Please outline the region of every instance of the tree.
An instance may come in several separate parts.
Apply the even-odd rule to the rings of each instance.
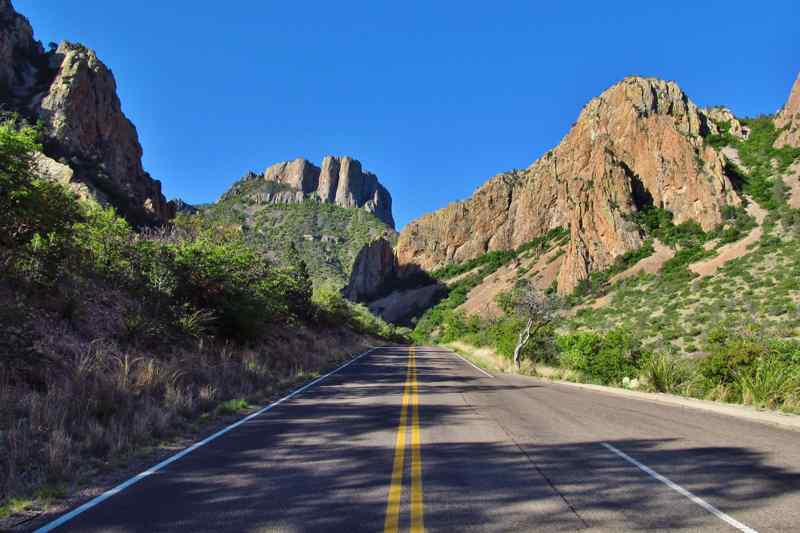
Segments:
[[[64,248],[69,240],[73,223],[80,219],[79,206],[72,194],[60,184],[37,176],[34,166],[34,154],[42,148],[37,142],[38,132],[29,126],[18,127],[14,121],[0,122],[0,271],[4,271],[8,266],[22,256],[31,254],[31,246],[35,243],[35,254],[47,253],[59,257],[65,253]]]
[[[521,352],[529,341],[556,318],[558,309],[558,304],[556,296],[552,294],[544,294],[533,287],[530,282],[525,281],[517,285],[511,295],[510,304],[514,313],[524,321],[524,326],[519,333],[517,342],[513,355],[514,364],[518,370],[521,364]]]
[[[299,315],[303,317],[309,316],[311,309],[311,301],[313,290],[313,283],[306,264],[299,252],[294,242],[289,242],[285,256],[286,272],[289,277],[290,287],[288,296],[294,310]]]

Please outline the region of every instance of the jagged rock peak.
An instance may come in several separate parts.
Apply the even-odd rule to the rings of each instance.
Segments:
[[[378,180],[377,175],[363,170],[360,162],[350,157],[325,156],[320,167],[303,158],[277,163],[269,167],[261,174],[250,171],[221,198],[225,199],[242,193],[246,183],[259,181],[280,186],[257,192],[259,201],[271,203],[288,203],[300,201],[308,197],[315,197],[321,201],[349,208],[362,208],[374,214],[388,225],[394,229],[394,221],[392,213],[391,196],[388,191]]]
[[[456,203],[408,224],[400,234],[397,251],[401,272],[412,266],[433,269],[451,262],[462,262],[489,251],[515,248],[555,227],[569,228],[571,238],[558,279],[558,290],[563,293],[571,290],[590,273],[610,266],[616,257],[639,247],[643,241],[638,228],[628,221],[629,215],[648,205],[666,208],[674,213],[676,224],[692,218],[708,229],[720,223],[722,206],[741,203],[724,171],[724,160],[716,150],[704,144],[702,135],[710,132],[708,118],[675,83],[651,78],[629,77],[609,88],[585,106],[576,123],[559,145],[523,171],[501,174],[490,180],[465,201]]]
[[[161,184],[143,170],[141,162],[142,151],[135,128],[122,112],[113,74],[98,58],[94,51],[80,44],[63,42],[54,50],[45,52],[39,42],[35,41],[29,21],[15,11],[9,0],[0,0],[0,104],[32,121],[42,120],[44,127],[44,154],[53,160],[69,166],[73,172],[70,184],[88,191],[102,201],[112,204],[135,223],[163,223],[173,216],[174,210],[161,193]]]
[[[779,148],[786,145],[800,147],[800,73],[792,86],[788,100],[780,112],[776,115],[775,124],[778,129],[784,129],[775,142],[775,147]]]

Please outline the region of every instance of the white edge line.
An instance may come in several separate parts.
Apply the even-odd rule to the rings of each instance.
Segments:
[[[453,350],[448,349],[452,354],[457,356],[460,359],[474,368],[490,378],[494,378],[494,376],[483,369],[479,367],[470,361],[466,359],[459,354]]]
[[[653,478],[663,483],[675,491],[684,496],[707,511],[740,531],[748,533],[758,533],[757,531],[736,520],[707,502],[660,474],[626,454],[610,444],[606,443],[600,443],[606,448],[617,455],[640,469]]]
[[[247,422],[283,403],[376,350],[383,347],[375,347],[358,355],[326,374],[296,389],[285,396],[196,443],[173,455],[144,471],[132,477],[67,513],[35,530],[34,533],[45,533],[51,531],[126,489],[145,478],[161,470],[165,467],[203,446]]]

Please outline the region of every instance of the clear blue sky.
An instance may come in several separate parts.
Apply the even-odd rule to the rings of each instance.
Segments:
[[[197,0],[122,2],[103,0],[13,0],[17,9],[31,19],[36,36],[45,43],[67,39],[90,45],[115,72],[124,111],[136,124],[144,151],[144,167],[162,183],[166,195],[197,203],[212,201],[248,169],[261,170],[272,163],[301,156],[319,162],[324,154],[352,155],[377,174],[392,193],[398,227],[424,213],[465,197],[495,173],[528,165],[562,138],[588,100],[626,75],[637,74],[676,80],[699,105],[727,104],[738,116],[773,112],[782,105],[800,66],[800,8],[795,1],[623,2],[467,2],[421,1],[385,2],[234,0],[226,2]]]

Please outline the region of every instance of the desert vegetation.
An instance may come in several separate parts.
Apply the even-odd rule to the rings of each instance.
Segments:
[[[393,240],[395,232],[373,214],[359,208],[345,208],[334,204],[321,202],[312,197],[293,203],[260,203],[257,196],[266,188],[285,188],[287,184],[261,181],[257,183],[245,183],[215,203],[201,207],[201,213],[195,217],[203,227],[211,229],[224,225],[240,228],[245,241],[252,246],[269,252],[274,260],[282,263],[285,258],[285,243],[294,241],[298,252],[307,265],[314,284],[335,283],[342,287],[347,283],[354,260],[361,248],[386,233]]]
[[[59,495],[75,483],[95,473],[125,465],[136,452],[263,401],[380,338],[397,339],[395,329],[342,298],[335,286],[313,286],[307,265],[293,245],[280,250],[281,262],[274,262],[262,248],[253,247],[239,227],[223,224],[210,227],[197,217],[180,216],[166,228],[134,228],[124,219],[91,199],[80,200],[63,185],[37,177],[33,163],[39,149],[37,129],[16,120],[0,124],[0,297],[4,303],[0,312],[0,511],[4,514]]]
[[[524,371],[565,379],[617,386],[800,412],[800,273],[800,213],[787,205],[783,174],[800,155],[798,148],[773,148],[778,132],[769,116],[742,121],[751,130],[747,140],[735,139],[723,124],[719,135],[705,137],[705,142],[719,149],[726,145],[737,149],[743,167],[727,162],[744,205],[723,207],[721,225],[706,232],[692,219],[676,225],[669,210],[648,205],[630,217],[629,222],[638,226],[645,242],[642,247],[620,256],[609,269],[592,272],[573,292],[560,298],[563,311],[558,319],[546,325],[521,350]],[[464,276],[450,286],[450,294],[416,323],[416,339],[483,349],[511,361],[527,321],[513,303],[525,280],[519,279],[516,287],[496,298],[503,315],[492,319],[466,315],[457,309],[470,291],[492,272],[515,257],[516,251],[490,253],[459,265],[449,265],[433,273],[440,277]],[[689,267],[716,256],[724,247],[750,234],[759,224],[744,208],[752,200],[768,211],[757,236],[742,255],[725,262],[715,271],[701,277]],[[652,254],[654,239],[675,251],[656,273],[641,272],[613,283],[614,276]]]

